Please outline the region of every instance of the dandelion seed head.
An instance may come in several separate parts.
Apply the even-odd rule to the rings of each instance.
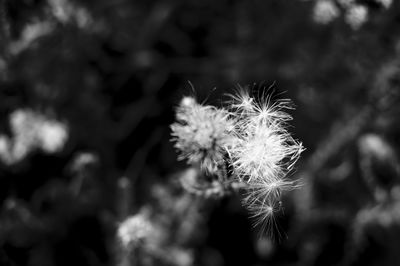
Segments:
[[[257,98],[250,96],[248,91],[240,90],[235,94],[231,95],[231,99],[227,110],[198,104],[192,97],[184,97],[177,109],[177,122],[171,125],[173,140],[180,154],[178,159],[185,159],[190,163],[198,163],[202,166],[215,172],[222,167],[229,167],[229,177],[237,180],[226,180],[242,183],[245,190],[245,196],[242,203],[251,213],[257,224],[270,227],[274,224],[274,212],[280,210],[280,198],[282,193],[296,188],[296,184],[285,177],[292,169],[304,149],[301,143],[293,138],[287,129],[287,122],[293,118],[284,110],[293,109],[290,100],[283,100],[272,102],[270,97],[264,94]]]
[[[172,135],[175,142],[175,147],[180,153],[179,159],[185,159],[190,163],[199,163],[207,169],[211,170],[221,163],[222,163],[225,149],[230,144],[231,138],[230,132],[234,127],[234,122],[230,119],[227,111],[210,106],[204,106],[199,104],[192,99],[184,98],[178,108],[176,117],[178,122],[171,125]]]
[[[233,149],[231,153],[233,156],[233,165],[238,173],[242,176],[248,176],[252,177],[255,175],[261,175],[267,178],[274,176],[278,171],[280,166],[279,163],[283,160],[286,155],[286,151],[284,145],[284,140],[281,135],[277,134],[270,128],[264,125],[257,127],[253,133],[249,132],[243,136],[238,145]]]
[[[282,192],[294,189],[297,186],[292,181],[285,179],[285,175],[290,171],[304,149],[301,143],[294,139],[286,129],[286,123],[293,118],[283,110],[288,109],[293,109],[288,100],[283,100],[272,103],[269,97],[266,97],[257,101],[253,99],[251,102],[252,107],[247,107],[236,115],[236,140],[229,150],[232,166],[239,180],[248,184],[247,185],[243,203],[252,214],[257,224],[262,224],[266,226],[264,222],[265,220],[271,227],[273,222],[273,213],[280,208],[279,200]],[[234,97],[234,102],[245,97],[243,93]],[[237,103],[232,107],[234,111],[241,103]]]
[[[299,157],[303,149],[302,145],[291,137],[291,135],[283,128],[278,116],[271,116],[268,123],[261,123],[257,120],[246,125],[246,130],[239,134],[239,139],[229,151],[233,160],[232,164],[237,172],[242,178],[247,176],[250,180],[254,178],[272,179],[275,176],[280,176],[289,171],[294,163]]]

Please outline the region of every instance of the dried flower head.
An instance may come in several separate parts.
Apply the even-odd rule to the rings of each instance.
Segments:
[[[229,113],[224,110],[218,109],[212,106],[205,106],[197,103],[195,99],[191,97],[184,97],[179,106],[176,113],[177,122],[171,125],[173,140],[175,142],[175,147],[179,150],[180,154],[179,159],[187,159],[188,162],[194,164],[199,163],[202,167],[211,172],[223,162],[224,152],[226,146],[228,146],[231,139],[231,133],[234,127],[234,123],[229,117]]]
[[[286,129],[286,123],[293,118],[283,110],[292,108],[290,101],[286,100],[278,101],[272,104],[270,98],[265,96],[258,100],[249,96],[248,92],[240,91],[237,95],[233,96],[233,102],[231,105],[232,113],[236,113],[236,140],[229,150],[232,165],[236,175],[241,181],[247,183],[247,189],[246,196],[243,201],[244,205],[252,212],[254,217],[261,218],[260,220],[265,220],[266,216],[272,215],[277,209],[277,204],[280,200],[281,191],[290,190],[296,187],[293,182],[285,179],[285,175],[290,171],[304,149],[301,143],[294,139]]]
[[[298,158],[303,149],[302,145],[292,137],[286,129],[286,123],[293,118],[283,110],[286,109],[293,109],[289,100],[281,100],[272,104],[270,98],[264,95],[260,100],[250,97],[248,93],[242,90],[236,95],[232,96],[233,100],[230,107],[231,113],[235,115],[235,140],[229,148],[229,153],[232,159],[232,164],[240,177],[246,180],[250,180],[254,177],[258,177],[262,176],[265,179],[272,179],[277,176],[280,176],[290,170]]]
[[[171,126],[176,148],[181,152],[180,159],[187,159],[191,163],[198,163],[207,167],[224,168],[225,177],[206,181],[211,184],[203,187],[207,188],[216,183],[220,189],[231,189],[226,184],[244,184],[245,194],[243,203],[250,211],[258,224],[272,223],[274,212],[280,209],[280,199],[282,192],[298,187],[284,176],[290,171],[304,149],[301,143],[293,138],[287,130],[287,122],[293,118],[284,109],[294,109],[288,100],[282,100],[272,103],[271,98],[264,94],[258,99],[253,97],[245,90],[240,90],[232,96],[227,109],[200,105],[191,97],[184,98],[177,110],[177,122]]]

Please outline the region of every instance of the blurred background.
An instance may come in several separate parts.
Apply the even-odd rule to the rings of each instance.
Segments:
[[[23,265],[42,266],[61,265],[176,265],[180,266],[201,265],[400,265],[400,165],[399,161],[400,133],[400,2],[385,0],[317,0],[313,1],[287,0],[210,1],[179,0],[0,0],[0,266]],[[178,161],[171,139],[169,126],[174,120],[174,109],[184,95],[195,95],[198,100],[219,106],[238,85],[257,92],[266,88],[278,98],[291,98],[297,108],[289,113],[294,117],[289,130],[307,147],[291,176],[303,184],[300,188],[285,195],[283,201],[284,211],[276,217],[276,224],[269,235],[259,234],[240,202],[241,194],[215,200],[186,193],[177,181],[179,176],[191,174],[187,164]]]

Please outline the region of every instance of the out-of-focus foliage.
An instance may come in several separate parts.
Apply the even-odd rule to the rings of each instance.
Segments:
[[[361,0],[351,3],[369,12],[345,8],[345,1],[255,0],[246,1],[144,0],[0,0],[0,265],[352,265],[400,265],[398,249],[400,236],[399,201],[400,103],[399,99],[400,21],[400,2]],[[177,180],[193,172],[183,163],[178,163],[171,143],[169,125],[173,120],[173,110],[183,95],[193,94],[189,81],[194,85],[197,98],[219,106],[222,95],[236,86],[257,83],[253,88],[272,87],[278,97],[289,98],[297,105],[291,130],[307,149],[291,177],[303,181],[302,189],[286,194],[283,200],[286,211],[276,218],[281,236],[279,241],[257,235],[240,204],[240,194],[219,201],[201,198],[184,192]],[[117,238],[119,230],[129,216],[147,220],[151,234],[129,239],[127,247]],[[27,113],[29,129],[20,132],[13,129],[12,116],[19,113]],[[14,144],[31,136],[36,142],[22,142],[30,152],[14,153]],[[333,4],[335,8],[318,14],[321,2]]]

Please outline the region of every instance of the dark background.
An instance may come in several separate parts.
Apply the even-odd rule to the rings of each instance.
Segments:
[[[16,109],[50,110],[69,125],[69,138],[62,151],[52,154],[34,151],[16,164],[0,164],[0,265],[337,265],[399,265],[400,227],[399,163],[400,129],[399,116],[400,4],[396,0],[388,10],[375,1],[357,1],[369,9],[368,21],[358,29],[351,28],[341,15],[328,24],[320,24],[313,20],[315,1],[277,0],[222,1],[174,0],[143,1],[115,0],[0,0],[0,127],[2,134],[10,134],[8,116]],[[240,194],[219,200],[199,199],[188,195],[173,181],[188,165],[177,161],[168,126],[174,121],[174,108],[184,95],[195,95],[198,100],[219,106],[239,84],[257,93],[265,88],[278,97],[292,99],[296,106],[290,130],[296,138],[302,141],[306,149],[291,176],[302,180],[303,186],[283,197],[285,212],[276,217],[278,228],[272,228],[273,236],[260,235],[240,203]],[[129,215],[137,213],[144,205],[163,210],[153,215],[153,219],[189,220],[194,226],[181,242],[173,223],[164,228],[167,240],[159,248],[167,251],[171,246],[191,250],[193,261],[188,264],[165,260],[139,248],[132,251],[132,257],[121,264],[115,234],[119,223]],[[181,198],[200,205],[190,219],[159,204],[168,198],[171,206]],[[77,173],[70,169],[74,159],[84,151],[94,158]],[[77,194],[70,189],[83,175],[85,180]],[[165,192],[154,193],[154,186]]]

